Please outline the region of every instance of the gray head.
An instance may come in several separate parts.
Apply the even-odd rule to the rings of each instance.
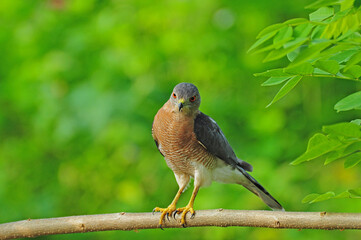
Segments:
[[[190,83],[180,83],[174,87],[173,91],[170,97],[170,102],[176,107],[179,112],[189,113],[193,113],[197,111],[199,107],[201,102],[201,98],[198,90],[196,86]]]

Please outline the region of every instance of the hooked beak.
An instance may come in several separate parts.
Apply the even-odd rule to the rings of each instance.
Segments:
[[[184,99],[183,98],[179,100],[178,103],[178,108],[180,112],[181,110],[184,106]]]
[[[178,103],[178,105],[179,110],[180,112],[183,107],[184,106],[182,102]]]

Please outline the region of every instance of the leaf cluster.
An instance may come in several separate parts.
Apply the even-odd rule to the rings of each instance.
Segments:
[[[317,159],[324,159],[324,165],[326,165],[337,160],[344,160],[344,168],[352,168],[361,162],[361,119],[357,119],[350,122],[343,122],[322,127],[323,133],[317,133],[310,138],[306,152],[304,153],[291,163],[293,165],[301,164],[300,163]],[[332,191],[322,194],[317,194],[315,193],[307,195],[302,201],[304,203],[314,203],[330,199],[349,198],[361,198],[361,188],[356,189],[349,189],[337,195]]]
[[[323,126],[323,133],[317,133],[310,138],[306,152],[299,157],[290,164],[296,165],[306,161],[310,161],[316,159],[323,158],[325,165],[337,160],[344,160],[344,168],[350,168],[358,164],[361,160],[361,119],[358,119],[351,122],[346,122],[338,123],[333,125]]]
[[[336,195],[334,192],[330,191],[323,194],[318,194],[316,193],[310,194],[303,198],[302,203],[314,203],[323,201],[331,199],[350,198],[361,198],[361,188],[358,188],[354,189],[350,189],[340,193]]]
[[[309,14],[308,19],[304,18],[293,19],[267,27],[258,34],[256,42],[250,47],[249,52],[258,53],[267,53],[264,62],[272,61],[287,57],[288,65],[282,68],[271,69],[261,73],[257,73],[254,75],[268,78],[261,86],[283,85],[267,107],[278,101],[289,92],[305,77],[330,77],[344,80],[361,81],[361,35],[360,31],[361,15],[361,8],[355,6],[355,0],[319,0],[305,7],[314,11]],[[350,122],[343,122],[322,127],[323,133],[317,133],[309,139],[307,150],[290,164],[294,165],[317,159],[323,159],[325,165],[338,160],[344,160],[344,168],[351,168],[361,162],[361,120],[357,119]],[[348,198],[361,197],[361,189],[350,189],[337,195],[332,191],[322,194],[313,193],[305,197],[302,202],[307,203],[312,203],[334,198]],[[361,91],[353,93],[337,102],[334,107],[335,111],[361,110]]]
[[[250,47],[249,52],[255,53],[259,53],[263,52],[267,53],[264,62],[272,61],[287,57],[289,62],[287,66],[282,68],[272,69],[265,72],[255,74],[255,76],[269,77],[262,85],[264,86],[283,85],[268,106],[276,102],[284,96],[295,87],[300,80],[305,77],[331,77],[348,80],[360,81],[361,73],[361,67],[359,64],[361,61],[361,36],[360,32],[361,14],[361,9],[354,7],[354,0],[334,1],[319,0],[305,8],[318,8],[314,12],[310,13],[308,19],[304,18],[299,18],[288,20],[282,23],[275,24],[265,28],[258,34],[256,42]],[[343,107],[335,110],[343,111]]]

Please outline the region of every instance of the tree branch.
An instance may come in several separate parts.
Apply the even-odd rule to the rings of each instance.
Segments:
[[[223,227],[232,226],[263,227],[274,228],[311,229],[361,229],[361,213],[337,213],[315,212],[288,212],[266,211],[228,210],[219,209],[215,210],[198,210],[194,219],[187,218],[187,227],[215,226]],[[75,216],[34,220],[30,219],[26,220],[8,223],[0,224],[0,239],[11,239],[23,237],[33,237],[45,235],[113,230],[129,230],[158,228],[158,224],[160,213],[129,213],[121,213]],[[178,228],[182,227],[179,222],[179,215],[175,219],[165,220],[162,228]]]

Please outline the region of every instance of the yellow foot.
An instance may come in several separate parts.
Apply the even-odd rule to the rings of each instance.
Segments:
[[[186,226],[185,218],[187,213],[190,212],[192,213],[190,214],[192,214],[190,218],[193,219],[195,215],[195,211],[194,211],[193,207],[187,205],[186,207],[180,208],[179,208],[176,210],[174,216],[177,212],[178,214],[182,213],[181,218],[181,224],[183,227],[187,227]]]
[[[153,209],[153,213],[156,212],[161,212],[161,216],[159,222],[159,226],[163,231],[162,224],[165,217],[166,216],[169,222],[169,216],[172,216],[172,213],[176,210],[176,206],[171,204],[172,205],[170,205],[166,208],[162,208],[156,207]]]

